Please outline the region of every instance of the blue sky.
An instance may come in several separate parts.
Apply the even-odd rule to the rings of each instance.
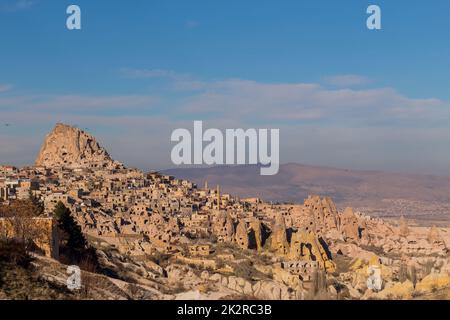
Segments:
[[[0,161],[19,164],[31,163],[45,134],[57,120],[87,128],[100,138],[116,159],[145,169],[170,167],[170,131],[179,127],[192,128],[192,120],[204,120],[207,126],[223,128],[252,127],[281,128],[281,162],[298,162],[352,168],[449,174],[450,147],[450,92],[449,88],[450,62],[450,2],[444,0],[422,1],[366,1],[358,0],[336,1],[174,1],[0,0]],[[82,31],[68,31],[65,26],[66,7],[71,4],[80,5],[82,12]],[[382,8],[382,31],[369,31],[365,26],[367,6],[375,3]]]

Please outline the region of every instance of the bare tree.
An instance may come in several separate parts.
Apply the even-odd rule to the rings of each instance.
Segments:
[[[45,231],[45,226],[37,221],[35,218],[42,214],[40,208],[31,200],[20,200],[11,202],[9,205],[0,205],[0,217],[3,218],[0,224],[0,235],[7,240],[8,239],[13,239],[22,243],[25,247],[28,250],[32,249],[35,243],[46,241],[47,234]]]
[[[407,266],[402,262],[400,266],[398,278],[401,283],[405,282],[408,278]]]
[[[410,270],[410,277],[409,277],[414,286],[415,287],[417,283],[418,279],[417,278],[417,271],[415,266],[413,265]]]

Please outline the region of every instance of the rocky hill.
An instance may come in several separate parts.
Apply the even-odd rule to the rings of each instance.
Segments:
[[[53,167],[82,168],[111,168],[120,165],[112,159],[106,150],[102,148],[93,136],[78,128],[59,123],[54,128],[47,136],[43,144],[35,162],[35,166]]]

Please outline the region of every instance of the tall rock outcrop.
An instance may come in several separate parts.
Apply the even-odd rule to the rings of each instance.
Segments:
[[[288,253],[289,248],[289,244],[287,238],[286,226],[284,218],[282,215],[276,217],[274,224],[272,228],[272,232],[270,236],[270,250],[280,255],[284,255]]]
[[[105,149],[102,148],[93,136],[78,128],[59,123],[47,136],[42,146],[35,163],[36,166],[53,167],[82,168],[108,168],[121,167],[121,164],[112,160],[112,159]]]
[[[338,212],[334,203],[329,197],[322,198],[319,196],[310,196],[304,201],[304,205],[307,209],[311,210],[314,218],[314,222],[316,230],[315,231],[320,234],[324,234],[330,230],[337,229],[338,223]]]
[[[234,222],[230,214],[225,211],[220,211],[215,218],[213,225],[213,233],[217,238],[218,242],[233,242],[235,233],[234,226]]]
[[[249,247],[249,239],[247,229],[247,223],[244,221],[240,221],[237,226],[236,230],[235,241],[238,246],[242,249],[248,249]]]
[[[249,238],[249,245],[251,249],[255,249],[259,251],[262,250],[263,246],[263,241],[266,239],[263,239],[263,226],[260,220],[256,218],[252,218],[250,222],[249,229],[250,229]]]
[[[356,216],[355,215],[352,208],[348,207],[344,210],[344,211],[341,218],[341,222],[340,229],[345,240],[349,240],[358,241],[361,237],[360,232],[363,228],[364,227],[360,226],[360,222]]]
[[[292,234],[291,242],[290,245],[289,258],[293,260],[299,260],[316,261],[321,269],[330,272],[335,272],[336,266],[328,254],[325,242],[321,242],[313,232],[307,231],[305,228]]]

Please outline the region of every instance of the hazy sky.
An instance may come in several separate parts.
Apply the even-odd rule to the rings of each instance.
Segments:
[[[450,2],[446,0],[420,1],[347,1],[181,0],[177,1],[37,0],[0,0],[0,162],[20,165],[32,163],[47,132],[59,121],[85,128],[95,135],[117,160],[145,169],[157,169],[173,167],[170,161],[170,134],[174,128],[192,128],[192,120],[203,120],[206,127],[231,128],[281,128],[281,163],[294,162],[350,168],[431,173],[450,175]],[[366,27],[366,10],[369,4],[378,4],[382,10],[382,31],[369,31]],[[66,7],[71,4],[80,5],[82,12],[82,31],[66,30]]]

